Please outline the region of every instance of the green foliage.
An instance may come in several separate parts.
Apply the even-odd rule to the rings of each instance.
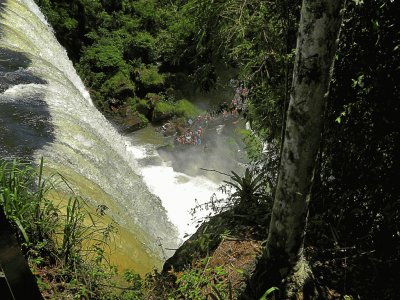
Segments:
[[[128,76],[122,72],[119,72],[113,76],[103,83],[100,90],[103,95],[110,98],[115,97],[118,99],[127,97],[135,95],[135,85],[130,79],[129,74]]]
[[[247,105],[247,117],[252,129],[259,135],[262,140],[266,139],[271,142],[278,142],[281,129],[283,117],[278,113],[284,109],[282,106],[284,100],[282,97],[284,94],[284,89],[283,85],[275,86],[264,84],[262,85],[257,85],[253,86],[251,99]]]
[[[159,97],[155,97],[155,95],[149,95],[152,102],[156,102],[153,112],[153,120],[160,120],[175,117],[178,122],[179,117],[180,118],[188,119],[197,117],[202,112],[198,108],[187,100],[186,99],[182,99],[175,102],[165,98],[164,96]]]
[[[20,163],[15,160],[11,162],[0,159],[0,204],[3,208],[6,215],[18,230],[21,241],[25,243],[28,247],[44,240],[53,238],[56,230],[53,223],[58,221],[58,209],[45,196],[51,187],[47,181],[43,179],[43,159],[41,162],[40,168],[38,172],[28,164],[24,163]]]
[[[63,184],[72,192],[65,180],[57,174],[44,178],[43,173],[43,158],[38,169],[33,168],[30,164],[16,161],[0,160],[0,204],[3,208],[6,215],[15,229],[27,255],[34,272],[39,276],[38,281],[43,293],[51,293],[57,298],[62,297],[62,293],[74,292],[81,299],[95,298],[99,299],[112,292],[106,291],[102,285],[109,282],[116,274],[115,269],[106,263],[107,258],[104,250],[114,229],[113,224],[104,224],[101,217],[104,213],[105,207],[101,207],[98,214],[89,212],[89,209],[82,198],[74,195],[70,197],[66,206],[56,205],[49,198],[49,192],[55,193],[57,187]],[[62,291],[54,290],[55,281],[63,282],[64,287]],[[46,269],[55,268],[52,274],[46,274]],[[43,268],[44,271],[37,272]]]
[[[191,31],[191,37],[194,41],[184,48],[177,50],[180,56],[186,57],[190,64],[191,77],[201,86],[207,89],[218,83],[217,66],[233,68],[239,79],[244,80],[251,89],[249,99],[251,109],[247,112],[247,116],[251,122],[253,129],[258,131],[259,135],[270,140],[280,139],[283,118],[288,100],[288,94],[290,83],[294,48],[296,35],[299,1],[293,3],[274,1],[267,4],[262,1],[253,1],[229,0],[217,2],[210,0],[205,1],[193,0],[185,3],[179,12],[192,20]]]
[[[209,268],[207,264],[208,258],[203,261],[204,267],[197,266],[196,268],[187,269],[180,273],[177,280],[176,279],[177,289],[173,294],[171,299],[179,299],[181,298],[190,300],[213,299],[228,299],[229,291],[230,286],[226,280],[224,280],[227,274],[223,267],[218,266],[214,268]]]
[[[269,170],[265,171],[263,168],[259,169],[256,165],[247,167],[243,176],[232,171],[232,175],[225,174],[231,179],[224,181],[225,185],[220,186],[221,196],[213,195],[209,202],[197,206],[190,211],[194,217],[198,211],[209,210],[216,216],[209,218],[208,216],[205,223],[200,226],[196,234],[196,238],[193,247],[192,252],[207,253],[215,248],[226,234],[231,234],[235,236],[241,236],[245,233],[242,228],[247,228],[248,232],[260,239],[265,239],[270,219],[273,201],[272,193],[274,186],[272,177],[277,176]],[[249,231],[248,227],[252,227]]]
[[[165,80],[165,76],[164,75],[159,73],[158,70],[157,66],[153,65],[141,65],[136,71],[138,75],[139,80],[145,87],[154,86],[158,86],[163,84]]]
[[[151,108],[151,103],[144,99],[135,98],[132,103],[131,105],[135,108],[133,109],[136,110],[141,114],[144,115],[147,115],[149,112]]]
[[[118,70],[122,65],[123,67],[125,63],[123,59],[123,55],[121,51],[121,48],[114,44],[110,44],[100,44],[87,48],[83,51],[83,55],[82,62],[85,62],[96,69],[106,71],[113,71]],[[108,40],[104,42],[109,42]]]
[[[144,282],[141,278],[139,274],[136,273],[132,270],[125,270],[123,276],[124,280],[128,283],[129,283],[129,289],[124,290],[121,294],[119,298],[120,299],[128,299],[133,300],[138,299],[144,299],[143,291],[144,285],[143,287]]]
[[[261,154],[263,149],[263,144],[260,138],[253,133],[252,131],[245,129],[239,129],[239,133],[241,137],[242,137],[245,144],[245,149],[250,159],[255,160],[257,160],[261,158]]]
[[[233,200],[234,210],[239,211],[243,213],[250,210],[256,208],[257,210],[264,201],[265,203],[265,194],[264,190],[266,185],[264,174],[260,173],[258,174],[254,171],[246,168],[243,178],[233,171],[231,171],[230,181],[223,181],[227,184],[235,189],[233,193],[229,196],[232,202]]]
[[[137,55],[141,55],[144,59],[145,61],[152,62],[156,57],[156,53],[155,55],[156,50],[155,39],[149,32],[145,31],[138,31],[132,38],[132,45],[133,49],[129,50],[132,51]],[[133,54],[132,52],[131,55]]]
[[[159,101],[155,106],[153,113],[153,119],[156,120],[161,120],[171,118],[175,113],[175,107],[173,104],[163,101]]]
[[[141,125],[140,124],[141,128],[142,128],[146,127],[149,123],[149,121],[146,116],[140,113],[136,113],[137,116],[139,117]]]
[[[156,40],[156,49],[159,59],[162,60],[165,65],[169,65],[175,68],[180,66],[188,61],[186,57],[187,53],[186,47],[192,43],[191,38],[194,29],[193,24],[193,19],[187,15],[178,11],[178,7],[173,6],[169,9],[166,9],[162,11],[165,22],[165,28],[162,28],[157,35]]]
[[[57,0],[36,0],[55,29],[58,39],[66,48],[98,107],[105,111],[109,111],[112,107],[124,105],[128,102],[128,98],[134,96],[144,97],[148,92],[158,91],[165,81],[167,75],[158,70],[159,60],[162,55],[160,40],[157,36],[161,29],[167,27],[169,23],[175,21],[170,10],[163,4],[156,1],[114,1],[110,2],[98,0],[91,1],[85,0],[79,0],[68,2]]]
[[[274,293],[280,290],[276,287],[272,287],[268,289],[259,300],[262,300],[275,299]]]
[[[181,116],[187,118],[194,118],[201,114],[201,110],[200,110],[193,104],[187,100],[185,99],[181,99],[176,102],[175,107],[176,114],[177,116]]]

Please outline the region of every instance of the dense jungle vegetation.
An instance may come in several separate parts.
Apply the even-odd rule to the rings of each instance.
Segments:
[[[231,72],[232,78],[245,83],[250,90],[246,116],[256,136],[248,146],[252,160],[244,176],[233,174],[227,181],[227,186],[237,189],[221,204],[222,208],[215,207],[216,199],[210,204],[220,215],[201,227],[190,243],[186,243],[169,264],[175,268],[161,274],[157,272],[142,280],[132,271],[125,274],[129,288],[108,294],[94,283],[104,281],[107,275],[97,264],[98,272],[90,278],[72,277],[84,283],[73,286],[69,291],[80,291],[80,297],[96,299],[118,297],[130,299],[232,299],[239,293],[233,290],[228,272],[221,266],[210,266],[208,259],[221,241],[245,233],[247,239],[266,241],[275,190],[287,111],[292,85],[297,32],[299,25],[301,1],[209,0],[109,0],[36,0],[55,31],[57,38],[65,48],[99,109],[107,115],[136,118],[138,127],[172,117],[189,117],[196,114],[188,100],[182,98],[180,87],[186,83],[206,91],[219,88],[223,69]],[[400,227],[400,190],[399,179],[400,128],[399,124],[400,74],[400,6],[398,0],[353,0],[346,3],[330,86],[330,95],[323,117],[323,128],[311,190],[304,250],[318,286],[325,288],[325,299],[397,299],[400,295]],[[278,298],[283,282],[272,282],[263,299]],[[63,259],[65,267],[76,258],[66,256],[64,244],[55,253]],[[246,279],[251,275],[238,268],[237,272]],[[34,247],[27,252],[36,251],[34,257],[42,250]],[[265,142],[264,152],[259,145],[260,141]],[[28,237],[20,231],[21,241]],[[167,103],[168,113],[163,114]],[[97,262],[104,257],[99,254]]]

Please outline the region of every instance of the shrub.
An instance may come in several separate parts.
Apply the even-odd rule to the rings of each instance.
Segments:
[[[122,50],[116,45],[112,44],[98,44],[87,48],[83,51],[82,62],[86,62],[90,65],[94,66],[99,70],[116,70],[120,67],[126,64],[123,58]]]
[[[155,106],[153,113],[153,121],[159,121],[164,120],[170,118],[175,115],[176,112],[175,107],[174,105],[164,101],[159,101]]]
[[[155,42],[154,38],[151,34],[146,31],[139,31],[133,37],[134,53],[136,53],[139,57],[139,55],[144,58],[144,61],[149,61],[147,60],[153,59],[153,54],[155,47]]]
[[[151,108],[151,105],[150,100],[143,99],[137,98],[135,98],[130,100],[131,108],[132,106],[133,111],[136,111],[145,116],[148,115],[149,112]]]
[[[139,77],[140,82],[146,87],[163,85],[165,80],[165,75],[158,72],[158,67],[154,65],[145,65],[143,64],[136,70]]]
[[[254,133],[250,130],[244,129],[238,129],[237,131],[240,136],[242,136],[244,144],[245,144],[245,149],[250,159],[257,160],[261,158],[262,154],[263,147],[263,143],[261,139]]]
[[[114,96],[118,98],[119,97],[133,96],[135,92],[135,85],[130,79],[128,75],[124,74],[124,72],[118,72],[113,76],[106,81],[104,83],[101,88],[101,93],[106,96],[110,97]]]
[[[207,267],[208,257],[204,261],[200,261],[200,265],[193,268],[186,269],[178,274],[178,277],[176,282],[177,286],[173,299],[191,299],[195,300],[206,299],[215,299],[219,300],[226,299],[231,299],[230,283],[226,281],[227,272],[223,269],[225,268],[218,266],[213,268]]]
[[[199,115],[201,114],[201,110],[199,109],[193,104],[187,100],[186,99],[182,99],[182,100],[177,101],[175,107],[176,107],[175,111],[178,116],[182,116],[188,118],[195,118]]]

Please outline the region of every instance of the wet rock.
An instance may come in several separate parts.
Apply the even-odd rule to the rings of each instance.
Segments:
[[[125,107],[113,108],[111,118],[120,128],[123,132],[129,133],[145,127],[146,127],[149,122],[146,117],[138,112],[134,111],[128,106]]]

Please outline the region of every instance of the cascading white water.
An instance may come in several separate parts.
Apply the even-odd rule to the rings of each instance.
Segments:
[[[10,0],[1,5],[0,30],[0,77],[0,119],[10,117],[8,111],[12,111],[15,118],[21,111],[27,112],[22,118],[27,133],[20,138],[25,147],[34,147],[33,157],[37,160],[43,155],[47,168],[55,170],[70,179],[82,195],[98,204],[99,193],[105,194],[99,198],[111,198],[113,203],[105,203],[111,206],[112,216],[123,226],[141,236],[137,238],[143,245],[145,251],[161,255],[159,244],[161,238],[164,248],[176,248],[178,241],[177,229],[170,222],[159,198],[150,193],[139,174],[136,159],[125,150],[130,145],[94,107],[89,95],[67,56],[66,52],[56,40],[52,30],[36,5],[32,0]],[[0,131],[4,126],[9,131],[13,131],[0,121]]]

